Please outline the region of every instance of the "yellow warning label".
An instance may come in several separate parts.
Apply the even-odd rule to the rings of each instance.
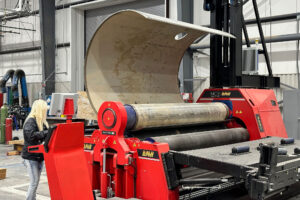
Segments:
[[[147,151],[145,150],[142,152],[142,156],[145,157],[153,158],[154,154],[154,152],[152,151]]]
[[[242,114],[243,113],[242,110],[236,110],[236,112],[234,113],[238,114]]]
[[[116,144],[116,141],[114,139],[113,144]]]
[[[84,145],[84,150],[93,150],[95,145],[96,144],[86,143]]]
[[[222,92],[221,95],[223,97],[227,97],[231,95],[231,92]]]
[[[138,153],[139,158],[140,157],[154,159],[159,159],[159,156],[157,151],[147,150],[141,149],[137,149]]]

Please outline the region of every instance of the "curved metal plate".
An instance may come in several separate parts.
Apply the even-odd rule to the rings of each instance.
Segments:
[[[152,103],[174,103],[183,102],[178,87],[178,70],[181,59],[186,50],[194,40],[206,34],[211,33],[229,37],[234,37],[232,35],[219,31],[182,22],[175,21],[165,18],[140,12],[129,10],[114,13],[103,22],[95,33],[90,43],[87,53],[85,67],[85,83],[90,101],[95,111],[99,111],[98,110],[103,101],[119,101],[125,104],[130,104],[141,103],[145,104]],[[181,40],[176,37],[184,35]]]

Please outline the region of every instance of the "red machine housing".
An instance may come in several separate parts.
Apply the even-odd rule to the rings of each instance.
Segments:
[[[84,136],[84,127],[82,123],[73,123],[69,118],[66,124],[58,124],[49,141],[46,146],[42,145],[28,147],[30,152],[43,153],[45,159],[50,191],[52,199],[94,199],[92,190],[100,190],[102,199],[114,196],[123,198],[154,199],[163,199],[174,200],[179,198],[179,188],[169,190],[164,165],[168,165],[162,160],[162,154],[169,152],[169,145],[165,143],[142,141],[137,138],[132,138],[126,137],[127,113],[123,104],[119,102],[104,102],[101,106],[98,112],[98,121],[99,129],[94,131],[91,136]],[[247,128],[250,136],[250,140],[258,139],[269,136],[287,137],[286,131],[281,116],[275,96],[272,90],[245,89],[208,89],[203,92],[197,102],[214,102],[218,101],[226,104],[230,110],[231,116],[224,122],[228,128],[241,127]],[[72,102],[67,105],[72,106]]]
[[[53,132],[46,149],[45,145],[29,146],[27,151],[34,153],[43,153],[44,155],[45,162],[51,199],[56,200],[86,199],[93,200],[93,195],[92,188],[89,177],[86,158],[83,150],[84,132],[84,124],[80,122],[74,123],[58,124],[56,128]]]
[[[108,192],[108,188],[113,191],[115,196],[125,198],[129,198],[134,197],[142,199],[178,199],[178,190],[169,190],[165,176],[161,154],[169,151],[169,144],[161,143],[152,143],[134,138],[124,138],[125,130],[127,119],[126,111],[122,103],[118,102],[104,102],[100,108],[98,114],[98,118],[99,130],[97,130],[89,137],[85,137],[85,150],[88,161],[92,185],[93,189],[100,189],[102,197],[109,197]],[[228,128],[243,127],[247,128],[250,136],[250,140],[254,140],[270,136],[287,137],[287,135],[277,102],[273,90],[268,90],[231,88],[233,89],[208,89],[203,92],[197,102],[214,102],[218,101],[226,103],[231,111],[231,119],[226,124]],[[106,158],[102,155],[105,148]],[[103,170],[103,163],[105,163],[105,170]]]
[[[244,126],[248,131],[250,136],[250,140],[255,140],[269,136],[287,137],[286,131],[278,105],[273,90],[265,89],[249,89],[231,88],[229,89],[207,89],[203,91],[203,92],[197,101],[197,103],[208,102],[214,102],[219,101],[224,102],[228,102],[232,104],[232,116],[235,122],[227,125],[230,127]]]
[[[91,181],[93,184],[93,189],[100,189],[102,198],[108,197],[107,188],[111,188],[117,197],[130,198],[135,197],[143,199],[178,199],[178,192],[173,190],[168,190],[163,164],[161,161],[161,154],[169,151],[168,144],[144,142],[136,138],[125,138],[124,133],[127,121],[127,113],[122,103],[118,102],[104,102],[100,108],[98,114],[98,118],[99,130],[95,131],[91,137],[85,137],[85,148],[88,159],[93,159],[88,162],[90,167],[91,177]],[[106,159],[102,151],[106,148]],[[106,163],[105,170],[103,164]],[[99,174],[98,169],[100,172],[100,177]]]

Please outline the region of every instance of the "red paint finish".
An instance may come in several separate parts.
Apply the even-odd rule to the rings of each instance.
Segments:
[[[169,191],[162,160],[161,154],[169,151],[169,146],[165,143],[152,143],[134,138],[129,138],[124,135],[127,121],[127,114],[125,108],[121,102],[104,102],[101,106],[98,112],[98,120],[99,130],[95,130],[91,136],[83,137],[83,124],[77,123],[59,124],[51,140],[49,153],[45,153],[42,145],[36,147],[41,149],[34,152],[43,152],[45,156],[46,165],[49,182],[50,191],[52,199],[92,199],[92,189],[96,189],[101,190],[102,197],[108,198],[110,193],[107,191],[113,191],[116,197],[125,198],[135,198],[149,200],[155,199],[174,200],[179,198],[179,188]],[[198,100],[198,103],[205,102],[222,101],[232,108],[230,112],[233,119],[226,123],[227,127],[231,128],[238,127],[246,127],[250,135],[250,140],[259,139],[268,136],[272,136],[287,137],[285,129],[273,90],[243,89],[234,88],[232,89],[208,89],[204,91]],[[83,141],[85,144],[85,151],[83,151]],[[105,169],[103,163],[105,159]]]
[[[101,185],[100,189],[101,193],[101,197],[106,198],[107,198],[108,181],[108,177],[107,172],[101,172]]]
[[[3,103],[3,93],[0,93],[0,107],[2,107]]]
[[[65,102],[63,115],[74,115],[74,103],[73,99],[67,99],[69,98],[65,99]]]
[[[287,137],[286,131],[278,105],[273,90],[265,89],[246,89],[233,88],[229,89],[207,89],[203,91],[203,92],[197,101],[197,103],[205,102],[220,101],[226,100],[232,102],[233,108],[232,113],[235,120],[231,125],[235,128],[239,124],[246,127],[250,135],[250,140],[254,140],[262,138],[269,136]]]
[[[103,124],[107,127],[113,127],[114,123],[116,119],[116,117],[113,111],[108,109],[109,110],[105,110],[102,116],[102,118]]]
[[[65,115],[67,119],[67,123],[71,123],[72,121],[72,116],[75,114],[74,109],[74,100],[70,98],[66,98],[68,99],[65,99],[65,102],[63,115]]]
[[[85,154],[83,150],[84,142],[84,127],[83,123],[71,123],[67,124],[57,124],[57,127],[54,132],[49,143],[49,149],[48,153],[45,152],[44,145],[30,146],[28,148],[29,152],[42,153],[44,154],[46,168],[51,199],[56,200],[69,200],[80,199],[93,200],[92,188]]]
[[[127,198],[135,197],[141,199],[166,199],[170,200],[177,199],[179,194],[178,189],[170,190],[168,188],[162,161],[161,154],[169,151],[169,145],[162,143],[152,143],[134,138],[128,138],[124,137],[124,133],[127,121],[127,114],[123,105],[118,102],[104,102],[101,106],[98,113],[98,118],[99,130],[94,131],[91,137],[85,137],[85,143],[95,144],[93,162],[99,163],[101,173],[103,169],[102,163],[103,161],[103,148],[107,149],[106,158],[106,173],[112,178],[107,180],[107,176],[91,174],[94,180],[96,176],[101,183],[101,190],[106,196],[107,187],[111,187],[114,192],[116,197]],[[198,101],[199,102],[226,101],[226,103],[232,104],[232,110],[229,111],[233,119],[226,124],[229,128],[240,127],[246,127],[250,135],[250,140],[253,140],[268,136],[272,136],[287,137],[285,129],[275,97],[273,90],[239,89],[210,89],[204,91]],[[109,120],[116,117],[115,126],[111,127],[113,123]],[[97,187],[93,185],[93,188]]]
[[[7,142],[12,140],[12,126],[13,126],[12,122],[12,118],[6,118],[5,125],[6,142],[7,144]]]
[[[142,141],[136,138],[125,138],[124,133],[127,121],[127,114],[123,104],[116,102],[104,102],[100,108],[98,114],[98,120],[99,130],[94,131],[91,137],[85,137],[85,144],[94,144],[93,155],[93,162],[99,164],[100,172],[101,175],[91,174],[91,180],[98,178],[101,184],[100,188],[102,196],[108,196],[107,187],[110,187],[114,192],[116,197],[127,198],[153,199],[178,199],[178,189],[170,190],[168,188],[162,161],[161,154],[169,151],[169,145],[157,143],[152,144],[148,142]],[[103,173],[103,149],[106,148],[106,169]],[[115,125],[110,128],[109,120],[110,120],[115,116],[116,118]],[[91,164],[90,166],[90,171],[93,171]],[[92,188],[96,188],[97,186],[93,184]],[[88,149],[86,153],[90,152]],[[87,155],[90,159],[90,155]]]

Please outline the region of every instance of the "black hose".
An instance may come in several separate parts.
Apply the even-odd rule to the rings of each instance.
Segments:
[[[8,70],[1,80],[0,81],[0,85],[2,93],[6,93],[7,92],[6,89],[6,84],[9,79],[12,79],[15,71],[13,70]]]

